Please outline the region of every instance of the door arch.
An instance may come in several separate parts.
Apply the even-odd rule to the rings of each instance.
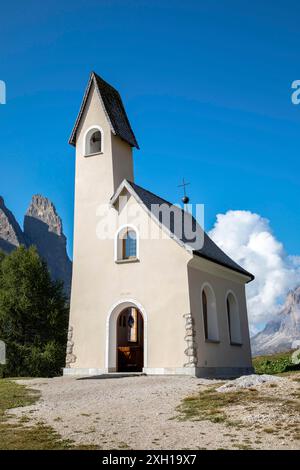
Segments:
[[[142,370],[147,367],[148,356],[147,343],[147,328],[148,324],[146,312],[142,305],[138,302],[132,299],[128,299],[119,302],[113,305],[108,314],[106,325],[106,343],[105,366],[107,372],[118,372],[118,361],[119,357],[118,347],[123,347],[119,344],[120,334],[118,330],[120,314],[127,312],[127,322],[129,315],[130,309],[133,309],[137,311],[137,320],[140,320],[140,328],[142,325],[142,338],[140,334],[141,347],[143,355],[143,362],[138,368]]]

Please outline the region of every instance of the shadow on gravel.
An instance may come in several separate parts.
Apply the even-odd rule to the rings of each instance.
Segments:
[[[140,373],[110,373],[106,374],[91,376],[80,377],[75,380],[82,380],[109,379],[115,379],[126,378],[135,377],[146,376],[146,374]]]

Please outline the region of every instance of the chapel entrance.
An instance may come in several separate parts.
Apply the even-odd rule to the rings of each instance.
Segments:
[[[123,310],[122,310],[117,319],[117,372],[142,372],[144,364],[144,353],[143,349],[144,341],[144,333],[143,316],[137,308],[133,307],[129,307]]]

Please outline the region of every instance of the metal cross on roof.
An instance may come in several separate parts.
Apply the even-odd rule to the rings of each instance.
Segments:
[[[185,180],[183,177],[182,184],[178,185],[178,187],[183,187],[184,195],[182,198],[182,202],[185,204],[187,204],[189,202],[189,198],[186,194],[186,186],[190,184],[190,182],[185,182]]]

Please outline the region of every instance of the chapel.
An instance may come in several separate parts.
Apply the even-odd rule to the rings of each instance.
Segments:
[[[254,277],[223,252],[209,237],[187,207],[175,205],[139,185],[134,173],[134,152],[139,146],[118,91],[92,71],[69,142],[75,149],[75,168],[74,243],[72,288],[65,375],[98,375],[112,373],[178,374],[202,377],[232,377],[250,373],[252,369],[245,287]],[[157,171],[155,178],[164,177]]]

